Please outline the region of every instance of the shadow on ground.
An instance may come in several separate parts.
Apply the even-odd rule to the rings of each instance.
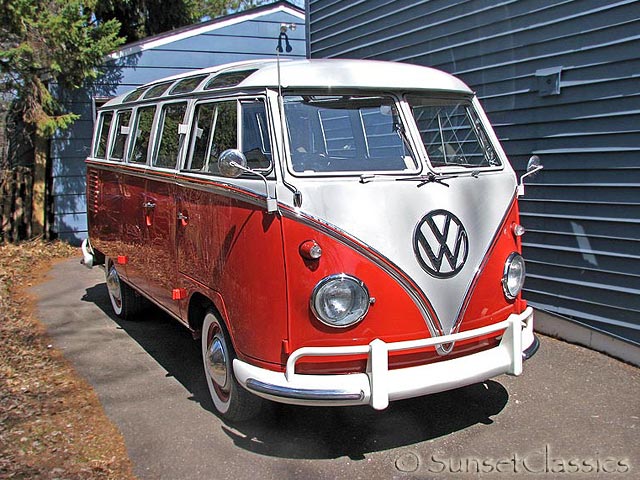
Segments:
[[[447,435],[479,423],[492,424],[491,417],[502,411],[508,401],[508,391],[499,383],[493,380],[450,391],[419,398],[395,402],[382,412],[375,411],[369,407],[331,407],[325,408],[293,406],[273,403],[256,419],[240,424],[232,424],[223,420],[222,429],[240,448],[259,454],[274,457],[304,459],[331,459],[346,455],[354,460],[364,458],[365,454],[414,444]],[[187,329],[157,308],[150,308],[143,313],[141,321],[124,321],[114,316],[106,291],[105,283],[101,283],[87,289],[82,300],[96,304],[171,375],[191,393],[190,400],[197,402],[206,410],[215,413],[202,371],[199,344]]]

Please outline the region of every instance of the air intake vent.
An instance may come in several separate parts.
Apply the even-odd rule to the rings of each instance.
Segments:
[[[89,170],[87,178],[87,207],[89,211],[95,214],[98,210],[99,195],[100,193],[99,177],[98,172],[94,170]]]

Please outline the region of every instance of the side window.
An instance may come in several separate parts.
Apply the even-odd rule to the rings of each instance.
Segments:
[[[218,105],[212,144],[209,159],[209,171],[218,173],[218,168],[217,161],[221,153],[228,149],[234,148],[238,148],[237,129],[237,101],[221,102]]]
[[[138,109],[136,119],[136,124],[129,162],[142,164],[146,163],[149,148],[151,131],[155,112],[155,106],[146,106]]]
[[[154,166],[169,168],[175,168],[179,151],[184,137],[179,131],[179,126],[183,121],[187,106],[186,102],[175,103],[167,104],[162,107],[159,130],[160,134],[157,150],[153,163]]]
[[[115,123],[114,135],[109,156],[110,160],[122,161],[124,158],[125,147],[129,134],[130,128],[131,110],[117,112]]]
[[[94,157],[104,159],[106,155],[106,149],[109,132],[113,116],[113,112],[105,112],[100,115],[98,132],[96,138],[96,142],[94,152]]]
[[[241,101],[242,120],[241,135],[241,149],[247,159],[247,166],[252,169],[261,170],[269,169],[271,165],[271,150],[265,105],[262,100]]]
[[[191,142],[186,169],[202,171],[219,174],[217,162],[219,156],[224,150],[237,147],[237,100],[221,102],[200,104],[196,107],[191,135]]]
[[[210,142],[211,135],[214,124],[213,123],[216,111],[216,104],[210,103],[197,105],[194,115],[194,119],[191,134],[191,148],[186,162],[185,169],[190,170],[195,170],[199,171],[203,170],[207,157],[207,153]]]

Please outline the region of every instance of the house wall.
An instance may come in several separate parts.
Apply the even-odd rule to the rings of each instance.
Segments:
[[[280,23],[296,23],[297,29],[288,34],[293,49],[290,54],[282,53],[283,58],[306,58],[304,13],[283,1],[276,4],[172,32],[124,47],[105,62],[104,75],[87,88],[66,95],[66,103],[69,109],[80,116],[71,128],[57,136],[51,143],[51,176],[50,193],[53,200],[53,207],[50,220],[55,234],[60,238],[75,243],[80,242],[87,234],[84,161],[89,152],[95,115],[94,99],[109,98],[126,92],[138,86],[158,79],[192,70],[238,61],[275,57]]]
[[[534,306],[640,345],[640,66],[640,2],[636,0],[526,0],[422,0],[381,1],[311,0],[307,1],[309,50],[311,58],[332,57],[392,60],[432,66],[457,75],[476,90],[515,168],[522,172],[530,155],[541,156],[546,168],[529,182],[521,203],[522,221],[527,230],[524,240],[524,253],[527,260],[527,278],[524,295]]]

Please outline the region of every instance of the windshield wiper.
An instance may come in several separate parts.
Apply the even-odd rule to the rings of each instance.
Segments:
[[[439,175],[429,172],[427,174],[409,177],[401,177],[399,178],[394,175],[365,174],[360,174],[360,183],[367,183],[379,180],[388,181],[415,181],[420,182],[418,188],[428,183],[439,183],[449,188],[449,184],[444,181],[456,177],[460,175]],[[474,177],[477,172],[472,172]]]
[[[444,181],[452,178],[456,175],[448,175],[450,176],[442,175],[437,175],[429,171],[427,174],[411,177],[396,178],[396,181],[416,181],[420,182],[418,186],[419,187],[429,183],[437,183],[449,187],[449,184]]]

